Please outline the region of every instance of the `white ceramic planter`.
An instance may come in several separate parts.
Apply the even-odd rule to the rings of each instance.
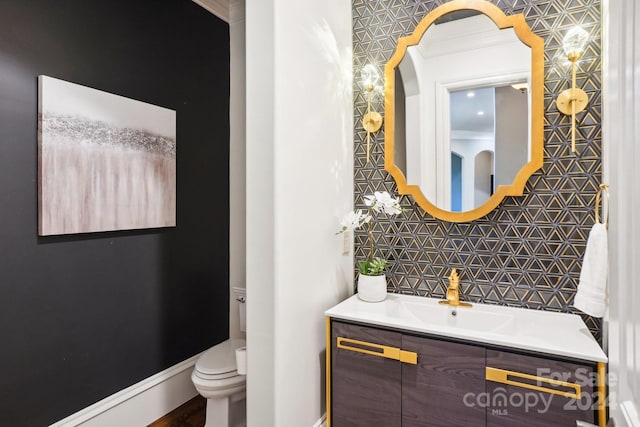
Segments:
[[[357,287],[358,293],[358,298],[367,302],[380,302],[386,299],[387,293],[387,284],[385,275],[375,276],[370,276],[359,274]]]

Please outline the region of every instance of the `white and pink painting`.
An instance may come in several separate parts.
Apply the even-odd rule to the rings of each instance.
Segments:
[[[40,236],[176,226],[176,115],[175,111],[46,76],[39,76],[38,154],[39,168],[39,232]]]

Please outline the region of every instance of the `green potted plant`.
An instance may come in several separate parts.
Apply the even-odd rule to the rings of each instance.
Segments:
[[[341,222],[341,229],[338,233],[342,233],[357,229],[368,223],[368,233],[369,255],[367,259],[357,262],[359,273],[357,285],[359,298],[365,301],[372,302],[376,302],[383,301],[386,297],[386,292],[387,286],[384,271],[388,265],[388,261],[383,258],[374,256],[373,221],[374,216],[383,212],[387,215],[399,215],[402,211],[398,198],[393,198],[388,192],[376,192],[372,195],[368,195],[364,197],[365,204],[368,208],[366,212],[360,210],[348,212]]]

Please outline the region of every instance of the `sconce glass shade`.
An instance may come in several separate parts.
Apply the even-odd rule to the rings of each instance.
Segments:
[[[363,86],[366,90],[372,90],[375,84],[379,78],[379,74],[375,66],[371,64],[367,64],[360,72],[361,81]]]
[[[563,39],[563,48],[567,56],[569,56],[572,54],[581,54],[588,40],[589,35],[586,31],[581,28],[576,26],[569,30]]]

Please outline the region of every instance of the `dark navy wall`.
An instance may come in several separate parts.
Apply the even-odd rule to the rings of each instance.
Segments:
[[[49,424],[183,360],[228,337],[228,156],[229,38],[228,25],[188,0],[64,0],[1,0],[0,9],[0,426],[40,426]],[[37,75],[46,75],[177,110],[177,228],[48,237],[37,237]]]

